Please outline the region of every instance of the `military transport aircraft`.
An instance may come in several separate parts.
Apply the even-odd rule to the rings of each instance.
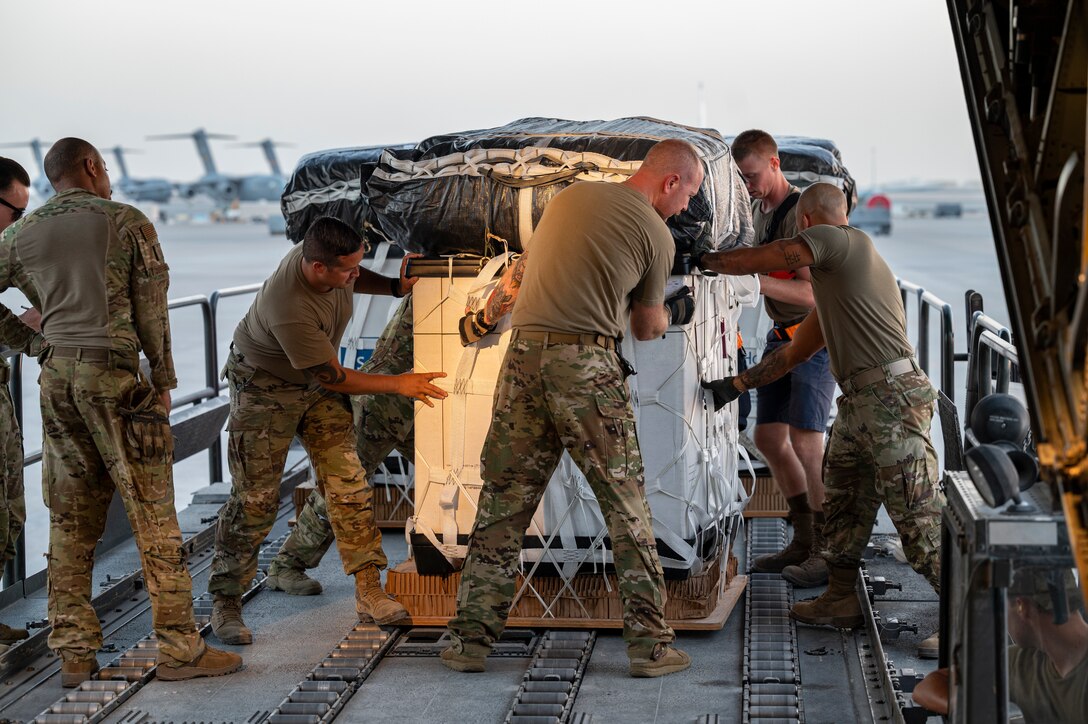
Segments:
[[[117,163],[117,169],[120,176],[113,181],[113,188],[123,193],[128,200],[139,202],[165,203],[173,196],[174,184],[163,178],[150,178],[142,179],[129,176],[124,154],[138,151],[118,145],[105,150],[112,153]]]
[[[148,136],[148,140],[167,140],[189,138],[193,139],[206,173],[194,182],[176,185],[179,195],[189,198],[199,195],[208,195],[219,205],[226,207],[237,201],[279,201],[285,182],[282,174],[227,175],[218,171],[211,152],[209,139],[233,139],[233,136],[209,133],[201,128],[187,134],[172,134]]]

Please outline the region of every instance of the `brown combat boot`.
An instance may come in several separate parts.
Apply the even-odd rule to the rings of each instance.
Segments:
[[[828,566],[822,554],[827,543],[822,534],[823,514],[815,511],[814,516],[815,527],[811,554],[805,561],[798,565],[790,565],[782,569],[782,577],[796,588],[811,588],[828,584]]]
[[[61,683],[63,688],[73,688],[77,687],[85,681],[91,679],[93,675],[99,671],[100,667],[97,658],[83,661],[63,661],[61,673]]]
[[[203,677],[211,677],[225,675],[238,671],[242,666],[242,657],[237,654],[216,649],[206,645],[203,653],[195,659],[187,663],[178,665],[162,662],[157,666],[156,673],[157,678],[167,681],[177,681]]]
[[[241,613],[241,596],[229,596],[216,594],[214,598],[211,625],[214,633],[223,643],[234,645],[245,645],[253,643],[253,636],[251,630],[245,625]]]
[[[762,573],[780,573],[786,566],[796,566],[805,562],[810,556],[813,549],[814,527],[814,514],[808,504],[807,493],[802,493],[787,499],[794,528],[793,538],[789,545],[780,552],[759,557],[751,565],[751,571]]]
[[[292,595],[320,595],[323,589],[321,583],[307,575],[304,570],[281,566],[274,560],[269,568],[268,574],[265,581],[265,586],[271,590],[282,591]]]
[[[408,613],[404,607],[383,590],[380,580],[380,572],[376,566],[368,566],[355,574],[356,580],[356,589],[355,593],[357,610],[360,620],[364,621],[372,619],[379,625],[389,624],[408,617]]]
[[[855,628],[864,624],[862,611],[855,587],[857,576],[857,568],[842,568],[831,566],[829,570],[829,583],[827,591],[814,600],[795,603],[790,610],[790,618],[811,625],[828,625],[840,628]]]
[[[658,643],[649,658],[631,658],[629,672],[632,677],[641,678],[659,677],[688,669],[691,664],[691,657],[683,651],[664,643]]]
[[[0,624],[0,644],[10,645],[22,640],[27,639],[29,635],[27,629],[13,628],[1,623]]]
[[[443,650],[440,654],[440,658],[445,666],[455,671],[469,673],[479,673],[485,670],[485,656],[473,655],[466,652],[459,653],[452,646]]]
[[[939,633],[935,633],[917,645],[917,657],[923,659],[939,659]]]

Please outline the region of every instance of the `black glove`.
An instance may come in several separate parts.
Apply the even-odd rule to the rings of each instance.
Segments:
[[[495,330],[496,324],[485,324],[483,316],[483,310],[463,316],[459,322],[459,332],[462,345],[467,346],[477,342],[489,333]]]
[[[713,395],[715,412],[719,410],[725,405],[735,400],[744,393],[736,388],[734,381],[737,378],[733,376],[728,376],[721,379],[708,382],[705,381],[701,382],[702,388],[711,390]]]
[[[692,290],[686,286],[683,287],[666,300],[664,304],[669,314],[669,319],[670,325],[684,325],[689,323],[693,319],[695,308],[695,303],[692,294]]]
[[[696,268],[700,270],[704,276],[717,276],[717,272],[706,269],[703,264],[705,255],[712,252],[703,251],[694,253],[690,257],[690,264],[692,268]]]

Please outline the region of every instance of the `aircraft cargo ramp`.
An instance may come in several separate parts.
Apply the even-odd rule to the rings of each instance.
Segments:
[[[849,632],[790,625],[784,603],[798,597],[778,576],[755,577],[744,600],[719,632],[680,632],[678,642],[694,658],[691,671],[661,679],[630,679],[624,645],[618,632],[511,629],[481,675],[449,672],[436,657],[443,645],[441,627],[378,627],[356,621],[352,586],[335,555],[327,555],[314,574],[326,588],[322,596],[299,597],[263,590],[261,575],[245,601],[245,618],[256,634],[253,646],[231,647],[246,656],[246,669],[228,677],[164,683],[153,676],[153,648],[149,649],[150,612],[138,577],[130,576],[138,561],[130,541],[99,558],[96,585],[106,643],[98,658],[106,675],[73,691],[59,687],[58,662],[44,646],[44,629],[33,628],[33,638],[1,655],[0,720],[52,722],[324,722],[328,721],[451,722],[694,722],[737,721],[875,721],[898,714],[894,692],[884,693],[886,669],[905,683],[925,665],[911,657],[916,643],[931,632],[938,604],[923,580],[893,558],[879,555],[867,563],[872,575],[902,586],[901,592],[878,581],[875,607],[894,613],[882,620],[891,661],[886,664],[871,631]],[[190,559],[199,624],[206,624],[209,609],[206,593],[212,519],[226,493],[222,483],[197,495],[195,503],[179,515],[187,538],[194,543]],[[787,534],[783,520],[751,519],[736,552],[743,570],[746,555],[780,544]],[[15,623],[44,617],[45,591],[0,610],[0,618]],[[263,549],[262,567],[282,540],[293,507],[286,488],[278,520]],[[403,537],[390,533],[384,543],[392,565],[408,557]],[[765,596],[768,582],[779,587],[776,594]],[[908,704],[907,711],[924,720],[924,713]],[[903,627],[912,622],[920,625],[916,634]]]

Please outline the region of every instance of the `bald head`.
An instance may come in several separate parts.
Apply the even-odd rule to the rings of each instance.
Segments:
[[[684,178],[688,178],[702,172],[702,163],[695,148],[690,143],[677,139],[667,139],[658,143],[651,148],[643,162],[641,169],[651,173],[661,175],[675,173]]]
[[[67,137],[55,142],[46,155],[44,161],[44,169],[48,179],[58,193],[71,188],[82,188],[105,198],[110,198],[110,185],[105,163],[96,147],[81,138]]]
[[[664,220],[685,210],[689,202],[698,192],[704,177],[703,164],[694,145],[678,139],[666,139],[656,144],[651,148],[639,169],[626,183],[643,194]]]
[[[804,189],[797,203],[796,212],[799,228],[804,229],[818,224],[843,225],[848,223],[846,198],[842,190],[832,184],[824,182],[818,182]]]

